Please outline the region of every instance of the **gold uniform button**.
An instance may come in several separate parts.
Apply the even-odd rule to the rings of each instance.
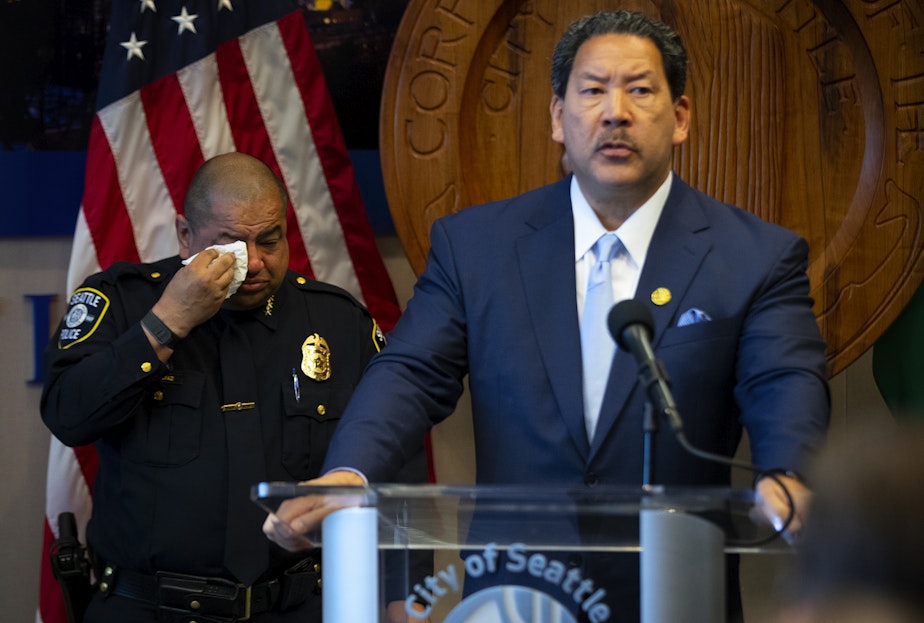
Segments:
[[[106,566],[103,572],[103,575],[108,578],[109,577],[113,575],[113,568],[110,566]]]
[[[150,277],[156,279],[160,278],[161,274],[160,272],[152,272],[150,276],[152,276]]]
[[[100,592],[104,593],[108,592],[109,588],[109,584],[106,582],[101,582],[99,586],[99,588]]]
[[[190,603],[190,609],[194,610],[198,610],[201,606],[200,602],[197,600],[192,600]]]
[[[159,390],[156,390],[153,395],[154,400],[158,401],[162,401],[164,397],[163,391]]]
[[[153,368],[152,364],[149,362],[144,362],[141,364],[141,368],[142,372],[147,373],[151,372]]]
[[[317,413],[322,416],[326,414],[326,409],[325,405],[321,404],[317,406]]]
[[[298,284],[304,285],[307,281],[305,277],[299,276],[296,280]]]

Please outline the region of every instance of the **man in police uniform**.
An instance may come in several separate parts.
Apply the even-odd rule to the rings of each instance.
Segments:
[[[249,501],[249,486],[260,481],[308,479],[317,476],[331,435],[365,365],[385,339],[364,307],[343,290],[288,271],[285,187],[260,160],[236,152],[209,159],[194,176],[182,214],[176,221],[180,255],[150,264],[119,263],[91,277],[72,295],[69,308],[47,352],[47,380],[41,403],[43,421],[63,443],[73,446],[95,443],[99,458],[88,538],[101,588],[86,611],[85,621],[235,621],[320,621],[318,551],[294,555],[268,543],[260,529],[265,514]],[[424,461],[406,467],[407,480],[426,479]],[[237,240],[238,253],[220,251]]]

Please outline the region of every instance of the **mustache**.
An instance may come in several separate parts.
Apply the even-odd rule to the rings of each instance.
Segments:
[[[595,149],[599,149],[605,146],[618,143],[624,145],[633,151],[638,151],[638,144],[624,132],[620,131],[599,138],[596,143]]]

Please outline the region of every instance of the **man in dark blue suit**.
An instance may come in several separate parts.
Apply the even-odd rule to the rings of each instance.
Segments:
[[[465,209],[433,224],[429,260],[404,315],[388,338],[389,344],[370,364],[337,430],[324,467],[332,472],[311,484],[344,484],[388,481],[430,428],[452,413],[468,374],[471,393],[478,483],[637,485],[642,484],[644,390],[637,381],[637,366],[630,354],[618,349],[600,365],[590,363],[591,340],[582,347],[583,314],[599,260],[609,260],[605,281],[611,303],[632,297],[650,306],[654,321],[653,346],[669,375],[689,442],[707,451],[732,457],[746,427],[755,465],[782,475],[756,484],[770,511],[784,517],[789,511],[779,484],[785,484],[796,504],[797,527],[809,493],[797,475],[824,438],[830,409],[823,341],[813,313],[806,272],[808,249],[805,240],[738,208],[721,203],[689,187],[671,172],[673,148],[688,138],[691,104],[684,94],[687,57],[679,37],[665,25],[633,12],[617,11],[582,18],[570,26],[553,54],[551,114],[553,140],[563,145],[573,176],[511,199]],[[682,450],[671,434],[657,438],[657,478],[660,483],[686,485],[729,485],[729,467],[698,459]],[[288,506],[264,525],[269,537],[291,548],[302,545],[299,536],[327,511],[307,503]],[[613,253],[602,259],[598,239],[616,235]]]

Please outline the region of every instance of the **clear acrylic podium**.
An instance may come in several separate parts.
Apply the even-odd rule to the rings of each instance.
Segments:
[[[609,553],[636,553],[640,559],[641,611],[642,623],[675,623],[679,621],[725,622],[725,553],[783,553],[789,546],[763,520],[757,520],[753,491],[722,488],[572,488],[525,486],[378,485],[365,487],[308,487],[290,483],[261,483],[253,487],[252,498],[271,513],[286,499],[308,495],[322,496],[339,508],[324,520],[321,535],[308,535],[322,546],[324,623],[375,623],[383,619],[385,580],[384,556],[417,551],[434,552],[432,576],[398,578],[400,594],[411,618],[439,623],[492,623],[496,622],[565,623],[579,620],[569,609],[580,609],[585,620],[601,623],[620,620],[604,590],[568,568],[571,555],[586,556]],[[464,582],[478,582],[474,593]]]

